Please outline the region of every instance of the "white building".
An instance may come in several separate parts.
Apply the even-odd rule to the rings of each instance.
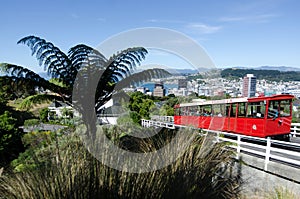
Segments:
[[[49,120],[57,118],[66,117],[71,117],[70,115],[77,117],[79,116],[79,114],[76,110],[75,112],[73,108],[68,102],[56,101],[55,99],[48,107],[49,112],[48,114],[48,118]],[[69,113],[66,115],[64,114]]]
[[[144,87],[137,87],[136,90],[138,92],[142,92],[144,95],[146,92],[146,88]]]

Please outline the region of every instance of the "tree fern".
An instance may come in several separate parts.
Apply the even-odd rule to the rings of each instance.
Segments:
[[[6,73],[10,74],[15,82],[26,81],[35,86],[41,87],[52,91],[57,94],[52,96],[42,95],[37,95],[31,98],[27,98],[22,106],[26,108],[49,97],[58,96],[62,99],[70,101],[73,94],[75,94],[79,101],[85,100],[91,102],[84,108],[99,110],[111,97],[119,92],[122,88],[139,83],[144,81],[169,75],[169,73],[161,69],[151,69],[137,73],[134,73],[136,66],[140,64],[148,52],[145,48],[141,47],[128,48],[113,55],[109,58],[105,57],[97,50],[84,44],[79,44],[71,48],[66,54],[52,43],[36,36],[27,36],[18,41],[18,44],[22,44],[26,45],[31,49],[32,55],[36,56],[40,66],[44,66],[44,69],[50,77],[55,79],[63,84],[55,84],[44,79],[34,72],[23,67],[9,64],[2,64],[0,68],[4,69]],[[79,78],[81,81],[74,81]],[[96,92],[91,94],[91,90]]]

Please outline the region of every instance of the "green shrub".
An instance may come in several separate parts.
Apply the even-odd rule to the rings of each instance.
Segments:
[[[5,111],[4,114],[0,114],[0,168],[3,166],[7,166],[11,160],[12,160],[17,157],[20,152],[24,150],[24,148],[21,141],[22,134],[21,130],[17,128],[17,119],[13,117],[11,113],[9,111]]]
[[[42,109],[39,111],[39,116],[41,121],[44,122],[48,122],[48,116],[49,110],[47,107]]]
[[[32,126],[36,126],[40,124],[40,120],[38,119],[29,119],[24,121],[24,126],[27,127]]]
[[[22,140],[23,143],[27,148],[24,152],[19,154],[18,158],[12,161],[11,164],[12,169],[16,172],[21,172],[29,170],[32,170],[39,169],[37,168],[51,163],[50,162],[48,157],[50,152],[48,148],[48,147],[52,145],[56,138],[56,134],[54,132],[48,131],[44,131],[36,132],[38,131],[33,131],[23,135]],[[37,165],[37,161],[38,159],[38,163]]]

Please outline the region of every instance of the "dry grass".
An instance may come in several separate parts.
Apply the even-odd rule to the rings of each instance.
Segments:
[[[299,199],[300,197],[300,196],[296,196],[296,194],[295,194],[291,191],[286,188],[280,187],[276,187],[273,192],[265,194],[266,197],[264,198],[269,199]]]
[[[231,158],[233,154],[229,151],[221,144],[207,144],[204,138],[199,136],[193,139],[191,144],[181,157],[177,159],[174,163],[162,169],[150,172],[142,173],[132,173],[116,170],[106,166],[93,157],[83,145],[77,136],[64,136],[49,146],[44,154],[48,159],[50,164],[44,164],[37,170],[11,174],[0,177],[0,198],[73,198],[157,198],[239,198],[240,186],[240,177],[234,166],[236,162]],[[164,136],[159,136],[152,140],[147,139],[145,140],[135,141],[134,144],[139,150],[153,148],[153,146],[158,147],[156,143],[164,143],[168,139]],[[39,158],[35,157],[37,165],[39,162]]]
[[[39,117],[39,110],[40,110],[47,107],[52,103],[50,102],[46,102],[48,103],[35,104],[32,108],[31,107],[28,111],[34,115],[35,117]],[[20,110],[20,105],[22,101],[21,97],[20,99],[14,100],[12,100],[8,101],[8,106],[9,106],[16,110]]]

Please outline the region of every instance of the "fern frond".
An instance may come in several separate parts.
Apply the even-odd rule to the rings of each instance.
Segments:
[[[67,78],[63,78],[64,76],[61,71],[62,68],[68,68],[68,67],[71,63],[66,54],[63,53],[59,48],[55,47],[52,43],[48,42],[45,40],[35,36],[29,36],[23,38],[16,43],[20,44],[24,44],[30,47],[33,56],[35,53],[37,60],[38,60],[40,65],[44,64],[44,70],[48,72],[48,74],[52,77],[60,78],[64,81],[68,80]]]
[[[114,90],[117,91],[118,91],[124,88],[137,85],[150,80],[153,78],[161,78],[166,77],[172,75],[167,71],[163,69],[155,68],[154,69],[150,69],[146,70],[136,73],[133,74],[117,83],[115,86]]]
[[[57,100],[63,100],[60,96],[56,95],[44,94],[38,94],[27,97],[23,100],[20,105],[19,108],[23,110],[28,110],[38,104],[47,103],[56,99]]]

